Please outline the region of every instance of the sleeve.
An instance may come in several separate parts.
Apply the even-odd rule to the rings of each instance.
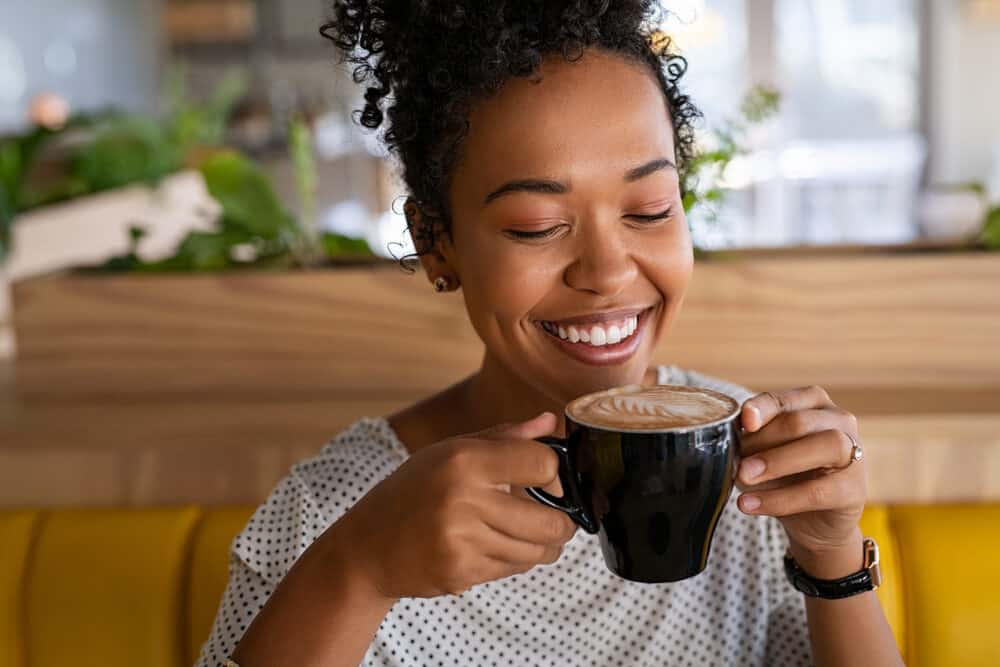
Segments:
[[[230,555],[229,578],[209,638],[203,645],[196,667],[220,667],[230,655],[252,620],[263,606],[273,591],[273,587],[235,555]]]
[[[209,639],[203,646],[197,667],[219,667],[230,654],[253,619],[298,558],[328,526],[328,522],[301,475],[294,469],[277,486],[264,504],[257,509],[244,529],[236,537],[231,546],[228,583],[215,618]]]
[[[765,664],[776,667],[792,667],[813,665],[804,597],[789,584],[785,575],[783,561],[788,542],[784,529],[776,518],[767,518],[766,551],[768,564],[768,606],[766,656]]]

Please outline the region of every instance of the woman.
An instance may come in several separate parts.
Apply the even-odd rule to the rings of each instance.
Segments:
[[[388,125],[384,140],[400,159],[409,194],[405,210],[423,269],[437,291],[462,289],[469,317],[486,348],[481,367],[467,379],[389,417],[359,420],[311,459],[295,466],[234,542],[228,587],[200,664],[279,665],[706,665],[900,665],[890,630],[872,591],[837,600],[806,598],[787,583],[782,562],[786,549],[805,574],[833,580],[862,570],[862,537],[857,526],[866,494],[856,421],[817,387],[758,393],[674,367],[649,367],[654,348],[676,318],[692,273],[692,246],[682,206],[679,174],[691,157],[693,107],[677,86],[685,63],[648,41],[654,2],[597,0],[479,3],[339,0],[324,32],[356,67],[355,79],[368,82],[361,122],[371,129]],[[649,585],[624,581],[606,571],[595,537],[578,531],[567,517],[526,497],[524,486],[543,486],[559,494],[556,455],[533,438],[562,432],[562,405],[582,393],[635,382],[705,385],[743,401],[741,489],[722,516],[706,572],[675,584]]]

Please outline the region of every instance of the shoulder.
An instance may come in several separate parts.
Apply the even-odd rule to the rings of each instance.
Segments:
[[[232,552],[250,568],[272,583],[279,581],[295,561],[328,527],[345,513],[374,486],[387,477],[405,460],[406,454],[391,428],[383,418],[364,418],[351,425],[322,448],[318,455],[296,463],[285,477],[278,483],[264,503],[258,507],[247,524],[233,541]]]

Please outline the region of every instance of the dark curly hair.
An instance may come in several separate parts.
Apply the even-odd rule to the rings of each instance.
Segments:
[[[672,51],[668,37],[649,30],[662,19],[659,0],[498,0],[470,2],[451,0],[334,0],[332,18],[319,31],[341,51],[342,61],[352,63],[354,82],[367,85],[364,107],[358,111],[360,123],[368,129],[378,129],[388,117],[382,140],[401,162],[403,179],[420,210],[419,227],[413,230],[414,217],[407,211],[407,223],[413,233],[418,256],[433,247],[437,233],[450,231],[448,197],[449,179],[468,129],[468,115],[474,102],[489,97],[514,77],[528,77],[537,71],[544,56],[560,54],[570,62],[581,57],[585,49],[596,48],[623,56],[651,68],[668,102],[682,184],[694,150],[693,123],[701,114],[677,85],[688,67],[685,59]]]

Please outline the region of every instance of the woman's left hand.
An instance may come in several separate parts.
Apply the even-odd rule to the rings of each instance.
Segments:
[[[823,578],[838,578],[859,569],[862,554],[861,537],[858,525],[866,498],[865,460],[853,461],[854,443],[861,444],[856,416],[835,405],[823,388],[811,387],[761,393],[746,401],[742,407],[741,462],[736,483],[743,492],[737,504],[747,514],[777,516],[788,534],[792,555],[808,573]]]

